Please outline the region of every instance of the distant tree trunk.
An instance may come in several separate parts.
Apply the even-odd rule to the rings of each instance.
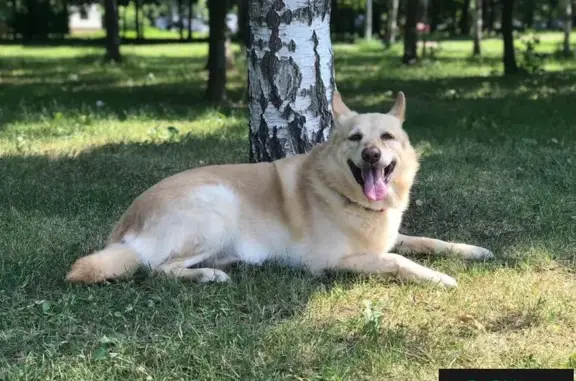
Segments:
[[[461,15],[459,23],[460,34],[463,35],[469,35],[470,33],[470,21],[469,17],[470,5],[470,0],[464,0],[461,11]]]
[[[493,32],[495,17],[495,10],[496,0],[484,0],[484,3],[487,4],[486,13],[486,20],[484,24],[485,30],[489,33]]]
[[[399,0],[389,0],[389,4],[388,17],[386,29],[386,37],[385,41],[387,45],[391,45],[391,44],[395,43],[397,34],[398,24],[397,22],[398,18]]]
[[[431,0],[429,6],[430,28],[430,32],[432,33],[436,31],[439,23],[441,22],[441,14],[440,14],[442,7],[442,0]]]
[[[518,72],[518,68],[515,57],[514,41],[513,36],[513,24],[512,24],[514,5],[514,0],[502,0],[503,4],[502,11],[502,17],[501,21],[502,25],[502,35],[504,48],[503,51],[503,57],[504,71],[505,75],[510,75]]]
[[[482,24],[483,19],[482,16],[482,0],[475,0],[474,17],[474,30],[473,53],[474,56],[481,56],[481,51],[482,29],[483,29]]]
[[[105,16],[104,14],[106,33],[106,50],[105,59],[109,61],[119,62],[121,61],[119,28],[118,15],[118,8],[116,0],[105,0],[104,4],[105,6]]]
[[[249,0],[249,42],[247,48],[249,113],[250,129],[250,162],[272,161],[287,156],[308,152],[315,144],[326,140],[332,126],[331,100],[334,87],[332,50],[330,32],[331,1],[271,0]]]
[[[570,57],[571,55],[570,37],[572,30],[572,0],[565,0],[564,27],[563,53],[565,57]]]
[[[128,23],[127,12],[127,6],[123,6],[122,13],[122,37],[125,38],[126,38],[127,28]]]
[[[372,34],[373,12],[373,0],[366,0],[366,5],[365,26],[365,39],[372,39]]]
[[[177,5],[178,10],[179,30],[179,38],[180,40],[184,40],[184,22],[183,24],[184,19],[183,4],[183,0],[178,0]],[[212,0],[208,0],[209,3]]]
[[[422,22],[427,25],[428,23],[428,14],[429,0],[421,0],[422,12]],[[422,41],[422,57],[426,57],[427,55],[427,42],[428,32],[426,26],[422,32],[421,31]]]
[[[535,1],[537,0],[525,0],[524,5],[524,19],[523,21],[526,28],[532,28],[534,23],[535,7]]]
[[[235,56],[233,51],[232,50],[232,43],[230,38],[227,34],[225,42],[225,48],[226,68],[229,69],[235,69]]]
[[[142,38],[142,30],[141,19],[140,19],[142,4],[142,0],[135,0],[135,19],[136,35],[136,39],[139,40]]]
[[[417,22],[419,7],[419,0],[406,0],[406,16],[404,36],[404,53],[401,61],[405,64],[411,64],[416,62],[417,58],[417,42],[418,38],[417,33]]]
[[[187,39],[192,42],[193,38],[192,22],[193,18],[193,10],[194,0],[188,0],[188,29],[188,34]]]
[[[248,45],[248,23],[249,23],[248,19],[249,15],[248,0],[237,0],[238,14],[238,30],[237,34],[240,44],[244,46],[244,47]]]
[[[219,103],[225,99],[226,77],[226,24],[225,20],[227,9],[226,4],[226,0],[207,0],[209,16],[209,49],[208,66],[209,76],[207,90],[207,97],[210,102]]]

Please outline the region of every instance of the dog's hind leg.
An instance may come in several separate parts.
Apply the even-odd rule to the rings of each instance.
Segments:
[[[425,237],[416,237],[399,234],[395,246],[395,251],[400,254],[407,255],[419,253],[423,254],[442,255],[449,255],[466,259],[472,259],[476,260],[483,259],[489,259],[494,257],[493,253],[489,250],[481,247],[462,243],[449,242]]]
[[[383,274],[395,277],[398,279],[421,283],[429,282],[438,284],[450,288],[456,287],[457,283],[455,279],[443,273],[427,268],[412,261],[398,254],[386,253],[388,254],[360,254],[347,257],[340,261],[336,266],[339,268],[362,272],[362,273]]]

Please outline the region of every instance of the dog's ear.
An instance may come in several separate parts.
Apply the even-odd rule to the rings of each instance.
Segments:
[[[405,118],[405,114],[406,102],[404,93],[402,91],[398,92],[398,93],[394,104],[388,113],[388,114],[392,115],[396,117],[402,122],[404,122]]]
[[[346,116],[352,113],[352,111],[346,106],[341,97],[340,93],[336,90],[334,90],[332,98],[332,112],[335,120],[338,120],[345,116]]]

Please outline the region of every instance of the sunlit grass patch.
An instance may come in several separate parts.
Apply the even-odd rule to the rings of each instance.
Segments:
[[[138,194],[166,176],[195,166],[248,161],[248,137],[245,64],[238,46],[239,67],[229,78],[230,100],[237,106],[216,108],[203,102],[207,45],[194,44],[123,46],[126,61],[120,65],[103,65],[101,48],[8,46],[0,49],[0,346],[0,379],[85,380],[297,380],[428,380],[436,378],[439,367],[574,367],[576,355],[576,277],[576,197],[576,135],[572,115],[576,103],[574,62],[548,56],[543,75],[506,79],[501,77],[501,43],[493,38],[484,42],[484,59],[470,59],[471,41],[443,41],[436,57],[409,68],[400,64],[401,44],[386,50],[378,42],[334,45],[338,88],[351,108],[361,111],[387,111],[397,91],[402,90],[408,99],[405,127],[421,156],[422,165],[401,232],[486,246],[496,253],[495,261],[474,263],[448,258],[416,257],[417,261],[457,277],[460,288],[451,291],[401,283],[382,278],[338,273],[316,278],[304,272],[271,265],[260,268],[241,266],[231,271],[232,285],[199,285],[167,280],[142,272],[134,279],[101,286],[70,286],[62,280],[73,259],[103,246],[113,223]],[[558,33],[543,36],[542,50],[552,54],[561,37]]]

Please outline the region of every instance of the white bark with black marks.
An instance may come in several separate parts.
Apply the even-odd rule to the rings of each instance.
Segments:
[[[388,45],[392,44],[396,42],[396,38],[398,26],[397,18],[398,19],[399,0],[390,0],[389,7],[387,23],[386,32],[386,42]]]
[[[372,39],[372,32],[373,10],[373,0],[366,0],[366,5],[365,26],[365,39],[369,40]]]
[[[250,136],[250,162],[272,161],[283,157],[307,152],[316,144],[326,139],[332,126],[331,101],[334,86],[332,49],[329,29],[331,0],[249,0],[249,31],[247,51]]]

